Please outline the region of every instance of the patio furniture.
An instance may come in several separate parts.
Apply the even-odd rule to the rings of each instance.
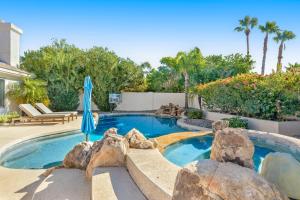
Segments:
[[[58,112],[54,112],[42,103],[36,103],[35,105],[36,107],[41,113],[46,114],[70,114],[72,118],[73,121],[74,119],[74,115],[77,120],[78,115],[78,112],[76,111],[68,111]]]
[[[71,114],[66,113],[56,114],[43,114],[41,113],[30,104],[20,104],[19,107],[21,111],[25,113],[28,117],[26,119],[29,121],[40,121],[41,123],[46,122],[48,122],[58,120],[62,121],[63,125],[66,120],[67,120],[69,123]]]

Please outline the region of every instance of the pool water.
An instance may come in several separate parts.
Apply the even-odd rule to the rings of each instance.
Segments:
[[[15,146],[0,158],[0,165],[10,168],[24,168],[35,169],[48,168],[54,166],[60,165],[66,154],[77,144],[85,140],[85,136],[78,131],[76,132],[69,133],[61,135],[61,134],[54,137],[44,137],[29,141]],[[118,128],[118,134],[124,135],[133,128],[140,130],[147,138],[155,137],[175,132],[181,132],[186,130],[177,126],[175,118],[164,118],[152,116],[140,115],[126,115],[122,116],[107,116],[101,117],[94,133],[89,136],[90,141],[100,140],[103,136],[103,133],[108,129],[112,127]]]
[[[184,166],[189,163],[197,160],[208,159],[210,158],[211,146],[213,141],[213,137],[211,135],[207,135],[207,136],[196,137],[179,142],[169,146],[163,153],[166,158],[173,163],[179,166]],[[262,162],[267,154],[271,152],[275,152],[272,149],[255,145],[255,150],[253,158],[254,163],[256,171],[260,171],[261,166]]]

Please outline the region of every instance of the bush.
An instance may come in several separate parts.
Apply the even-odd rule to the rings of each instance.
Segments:
[[[15,118],[16,118],[20,116],[17,112],[9,112],[5,114],[1,114],[0,117],[0,123],[10,123],[14,117]]]
[[[227,119],[228,118],[222,119],[228,121],[229,123],[229,127],[234,128],[242,128],[246,129],[248,128],[248,124],[247,120],[242,119],[239,117],[235,117],[231,118]]]
[[[299,93],[300,89],[300,73],[287,72],[285,73],[278,73],[267,76],[263,76],[255,74],[245,74],[232,77],[201,85],[197,87],[198,94],[202,97],[208,110],[240,115],[240,116],[251,117],[273,120],[286,120],[288,115],[295,115],[300,109]]]
[[[50,106],[54,111],[72,111],[77,110],[77,109],[79,105],[79,92],[75,91],[77,90],[72,90],[72,89],[67,91],[65,90],[57,90],[54,88],[49,88],[49,95],[51,103]]]
[[[191,109],[187,111],[187,115],[189,119],[202,119],[203,117],[203,111],[201,110],[195,109]]]
[[[46,105],[50,104],[49,103],[49,99],[47,93],[47,88],[46,90],[47,85],[45,81],[35,79],[27,78],[26,78],[22,80],[20,84],[18,83],[11,85],[8,94],[8,96],[15,100],[16,104],[28,103],[33,105],[36,103],[43,103]]]

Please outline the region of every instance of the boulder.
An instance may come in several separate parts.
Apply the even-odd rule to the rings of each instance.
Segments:
[[[140,132],[136,129],[134,128],[128,132],[125,136],[129,144],[130,149],[131,148],[142,149],[152,149],[156,147],[158,145],[153,142],[154,141],[149,140]]]
[[[175,116],[180,116],[184,111],[185,110],[178,105],[174,105],[173,103],[169,103],[168,105],[163,105],[154,113],[157,115],[169,115],[173,116],[177,117]]]
[[[117,135],[118,134],[117,131],[119,129],[115,128],[110,128],[104,132],[103,136],[106,137],[109,135]]]
[[[265,158],[262,164],[261,174],[265,179],[274,184],[289,197],[295,199],[300,199],[300,164],[294,157],[289,154],[276,152],[277,153],[269,153]]]
[[[240,129],[227,128],[222,130],[218,130],[215,134],[211,150],[211,154],[210,157],[212,160],[216,160],[220,162],[231,162],[235,163],[244,167],[252,168],[254,167],[252,158],[254,153],[254,146],[247,134]]]
[[[120,166],[124,166],[125,162],[125,157],[128,151],[129,145],[126,139],[122,136],[115,134],[106,134],[103,140],[94,143],[92,148],[93,150],[90,161],[86,169],[86,175],[88,179],[91,179],[94,169],[94,168],[99,167],[107,167]]]
[[[71,168],[86,169],[87,166],[90,160],[92,152],[92,143],[88,142],[82,142],[78,144],[65,156],[65,157],[63,161],[63,166],[66,168]]]
[[[193,200],[288,200],[288,198],[277,190],[276,186],[268,182],[262,177],[255,173],[255,171],[232,163],[222,163],[212,160],[204,160],[192,163],[180,170],[176,178],[176,180],[172,200],[186,200],[184,199]]]
[[[216,121],[212,123],[212,127],[213,133],[215,133],[219,130],[221,130],[229,127],[229,121],[225,120],[219,120],[217,121]]]

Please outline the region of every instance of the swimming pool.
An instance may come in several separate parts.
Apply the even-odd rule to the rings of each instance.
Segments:
[[[210,158],[210,155],[211,147],[213,139],[212,135],[207,135],[205,136],[197,137],[178,142],[167,147],[163,154],[170,161],[175,164],[179,166],[183,166],[189,163],[197,160],[208,159]],[[265,147],[259,146],[255,144],[255,150],[253,158],[254,163],[256,171],[260,171],[261,165],[262,162],[266,155],[271,152],[275,152],[274,150],[268,147]]]
[[[61,162],[66,154],[77,144],[84,140],[84,135],[78,131],[74,132],[38,138],[13,146],[11,149],[4,153],[0,160],[0,165],[10,168],[14,168],[21,169],[19,168],[36,169],[47,168],[61,164]],[[151,138],[175,132],[181,132],[186,130],[176,125],[176,118],[167,118],[145,115],[123,115],[121,116],[104,116],[100,118],[95,133],[91,134],[89,138],[92,141],[98,140],[102,138],[104,132],[108,129],[112,127],[118,128],[118,133],[123,135],[133,128],[136,128],[142,132],[146,137]]]

